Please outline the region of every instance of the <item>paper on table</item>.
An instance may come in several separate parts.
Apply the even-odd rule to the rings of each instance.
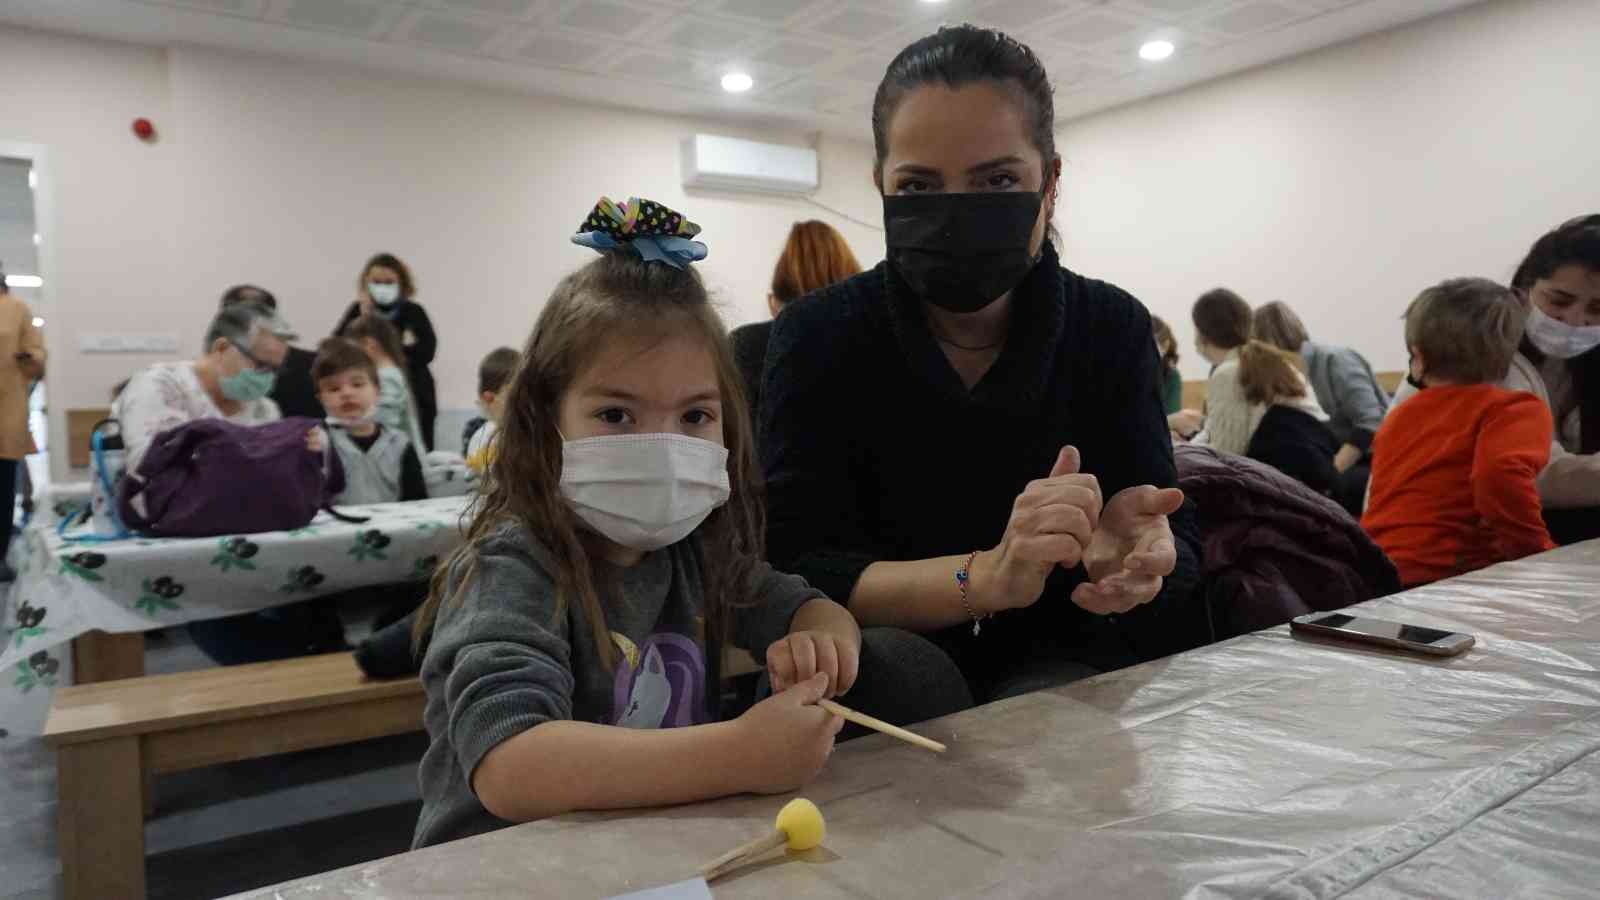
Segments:
[[[712,895],[704,878],[695,878],[690,880],[631,893],[610,898],[610,900],[712,900]]]

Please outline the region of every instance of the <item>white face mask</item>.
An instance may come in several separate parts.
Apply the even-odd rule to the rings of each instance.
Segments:
[[[381,283],[368,281],[367,292],[376,305],[387,308],[394,305],[400,299],[400,287],[398,283]]]
[[[372,413],[364,416],[347,418],[332,416],[327,416],[326,423],[331,427],[347,429],[363,428],[376,422],[376,417]]]
[[[1529,339],[1541,352],[1552,358],[1569,359],[1579,356],[1600,345],[1600,326],[1573,326],[1560,321],[1542,312],[1536,304],[1531,304],[1525,332]]]
[[[564,441],[561,492],[571,502],[577,515],[594,530],[619,545],[642,551],[656,550],[684,539],[732,494],[727,471],[728,452],[722,445],[684,435],[661,433],[607,436]]]

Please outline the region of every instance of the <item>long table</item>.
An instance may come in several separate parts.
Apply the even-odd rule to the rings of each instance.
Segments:
[[[60,536],[47,519],[19,534],[11,554],[19,574],[0,599],[0,729],[15,735],[36,735],[41,731],[55,686],[143,675],[143,632],[192,621],[236,615],[362,587],[425,579],[461,540],[460,520],[468,498],[451,498],[347,508],[346,512],[368,520],[361,523],[338,521],[324,512],[304,528],[283,532],[190,539],[138,537],[108,542],[84,541],[88,529],[80,528]]]
[[[985,706],[919,727],[951,748],[941,757],[878,735],[839,746],[819,780],[801,792],[822,806],[829,826],[824,847],[747,869],[714,885],[715,897],[905,897],[1282,898],[1595,897],[1600,891],[1600,544],[1595,541],[1361,605],[1364,614],[1474,633],[1479,646],[1458,658],[1438,660],[1299,637],[1280,627],[1057,689]],[[289,883],[249,895],[264,898],[606,897],[689,878],[699,864],[766,830],[785,798],[744,796],[668,809],[559,817]]]

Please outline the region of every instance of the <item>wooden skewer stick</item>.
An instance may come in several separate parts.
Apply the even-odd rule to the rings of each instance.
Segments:
[[[708,882],[713,881],[730,871],[740,867],[748,860],[784,846],[787,842],[787,836],[783,831],[775,830],[766,835],[748,842],[715,859],[701,867],[700,873]]]
[[[912,732],[840,705],[830,700],[818,700],[818,706],[830,713],[865,727],[941,754],[947,750],[946,745]]]

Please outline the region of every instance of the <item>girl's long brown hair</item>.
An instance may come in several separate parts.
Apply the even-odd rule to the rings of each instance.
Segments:
[[[526,345],[518,369],[507,386],[506,412],[497,434],[498,448],[473,507],[466,540],[433,575],[430,593],[417,618],[415,637],[419,645],[427,638],[445,605],[455,603],[475,576],[480,544],[507,523],[523,527],[552,554],[557,595],[555,619],[565,616],[569,603],[581,604],[593,626],[594,647],[606,665],[614,666],[619,652],[610,639],[604,598],[613,592],[593,563],[599,549],[597,537],[585,529],[560,491],[563,440],[558,430],[561,401],[578,374],[608,341],[692,333],[703,340],[712,357],[721,394],[724,443],[729,453],[730,500],[711,514],[696,532],[704,551],[702,570],[706,588],[706,637],[725,641],[730,608],[742,603],[764,543],[764,517],[749,414],[740,376],[722,323],[697,272],[645,261],[629,251],[610,251],[562,280],[549,298]]]

